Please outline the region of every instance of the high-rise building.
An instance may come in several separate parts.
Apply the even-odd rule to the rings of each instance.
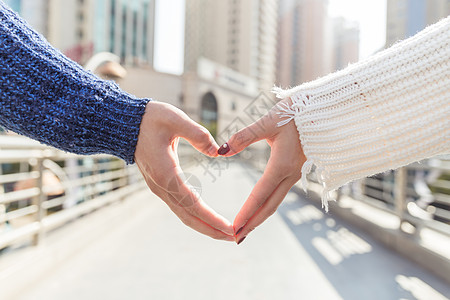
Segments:
[[[434,23],[450,14],[450,0],[387,0],[387,15],[386,38],[386,48],[398,41],[404,39],[413,35],[424,28],[426,26]]]
[[[332,32],[334,41],[333,50],[333,60],[334,60],[333,64],[334,70],[339,70],[345,68],[349,63],[353,63],[358,61],[359,57],[359,33],[360,33],[358,24],[350,22],[340,16],[339,18],[333,19],[333,27]]]
[[[327,14],[327,0],[282,0],[279,9],[278,55],[277,78],[277,84],[284,87],[297,85],[303,82],[310,81],[315,79],[330,72],[334,69],[333,62],[333,43],[330,20]]]
[[[119,56],[125,64],[142,64],[153,65],[154,37],[155,11],[155,0],[96,0],[94,7],[94,46],[95,52],[107,51],[115,54]]]
[[[62,51],[66,55],[72,59],[80,63],[85,63],[94,53],[93,27],[94,11],[92,8],[94,0],[86,0],[82,1],[78,0],[47,0],[48,14],[48,28],[46,36],[50,43]]]
[[[64,0],[49,0],[57,3],[51,6],[58,7],[59,15],[65,17],[59,17],[60,22],[68,22],[65,20],[76,20],[71,23],[72,32],[65,26],[54,26],[56,31],[62,32],[61,39],[54,45],[57,45],[64,40],[64,32],[75,35],[77,42],[72,49],[76,52],[89,53],[88,57],[94,53],[107,51],[118,55],[124,64],[140,64],[153,65],[155,5],[155,0]],[[86,55],[82,56],[79,61],[85,62]],[[68,10],[68,6],[72,3],[74,7]],[[73,59],[75,55],[68,53]],[[72,16],[67,15],[72,13]]]
[[[48,0],[4,0],[4,2],[14,10],[20,14],[33,28],[45,36],[47,34],[48,24],[47,22],[48,18]]]
[[[277,26],[277,6],[278,0],[231,0],[227,1],[205,0],[188,0],[186,4],[185,51],[185,71],[191,72],[196,71],[199,59],[203,57],[223,65],[243,74],[257,79],[260,90],[267,90],[271,88],[275,79],[276,40]]]
[[[28,21],[33,28],[45,36],[49,42],[73,60],[83,64],[95,53],[106,51],[118,55],[125,64],[140,64],[153,65],[155,5],[155,0],[7,0],[6,3],[19,13],[22,17]]]

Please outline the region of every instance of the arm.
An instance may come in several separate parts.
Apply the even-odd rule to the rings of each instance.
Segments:
[[[278,90],[278,97],[289,97],[293,102],[287,110],[288,115],[292,116],[298,129],[304,152],[308,160],[304,171],[310,170],[311,165],[315,164],[318,177],[325,189],[324,199],[328,198],[326,192],[334,190],[351,181],[400,167],[413,162],[441,154],[450,153],[450,16],[440,22],[427,28],[413,37],[396,44],[366,60],[350,66],[343,70],[287,91]]]
[[[314,164],[319,179],[324,187],[322,199],[325,208],[331,191],[351,181],[392,169],[433,156],[450,152],[450,17],[447,18],[412,37],[368,59],[312,82],[306,83],[287,91],[276,89],[277,95],[282,101],[260,120],[235,134],[220,151],[227,156],[236,154],[252,143],[265,138],[271,147],[271,155],[263,175],[256,185],[235,219],[234,228],[237,232],[236,240],[240,241],[275,212],[292,185],[302,176],[302,183],[306,188],[306,176]],[[294,131],[297,135],[296,141],[292,136]]]
[[[63,55],[49,44],[43,37],[31,29],[28,24],[0,2],[0,124],[8,129],[64,150],[80,154],[107,153],[120,157],[131,164],[134,160],[134,150],[136,146],[142,116],[149,99],[138,99],[120,90],[116,84],[100,79]]]
[[[209,156],[217,156],[217,145],[211,135],[202,127],[194,122],[183,112],[170,105],[146,99],[140,99],[126,93],[112,82],[102,80],[88,72],[53,48],[47,41],[0,1],[0,124],[6,128],[66,151],[81,154],[106,153],[111,154],[123,159],[128,163],[136,162],[151,190],[160,197],[185,224],[200,232],[216,239],[233,240],[233,231],[230,223],[207,206],[183,181],[176,151],[177,142],[179,137],[185,138],[200,151]]]

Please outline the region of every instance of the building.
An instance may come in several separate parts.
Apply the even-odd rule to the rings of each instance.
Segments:
[[[94,0],[86,0],[82,1],[76,0],[47,0],[48,28],[45,34],[50,43],[62,51],[66,55],[73,60],[83,64],[94,54],[93,26],[94,14],[92,7]]]
[[[48,26],[48,0],[4,0],[4,2],[14,10],[20,14],[32,27],[45,36],[47,34]]]
[[[200,58],[197,67],[197,72],[187,72],[181,76],[157,72],[149,67],[127,66],[127,77],[118,81],[121,88],[139,97],[151,97],[156,100],[169,103],[178,107],[188,114],[191,118],[205,126],[216,137],[218,142],[226,142],[232,133],[250,124],[269,110],[274,104],[271,94],[260,94],[257,80],[208,59]]]
[[[131,1],[125,0],[96,0],[93,8],[95,12],[94,27],[94,38],[95,42],[94,47],[96,53],[104,51],[110,52],[119,56],[125,64],[143,65],[142,64],[153,66],[154,46],[155,3],[155,0],[135,0]]]
[[[94,0],[81,1],[77,0],[7,0],[6,2],[10,7],[16,11],[37,31],[46,37],[49,42],[73,60],[82,63],[93,54],[92,26],[93,12],[90,7]]]
[[[278,53],[277,78],[277,84],[285,87],[297,85],[301,83],[313,80],[330,72],[334,69],[333,64],[333,43],[330,20],[327,14],[327,0],[281,0],[279,11]]]
[[[45,16],[45,31],[41,31],[51,43],[73,59],[83,64],[92,54],[107,51],[119,56],[128,74],[122,78],[115,78],[122,89],[139,97],[149,97],[175,105],[188,113],[190,117],[206,126],[220,142],[224,142],[237,130],[251,123],[264,114],[274,105],[272,93],[260,94],[262,86],[267,91],[272,87],[275,80],[276,36],[276,2],[272,0],[219,1],[201,0],[186,1],[188,11],[186,21],[186,56],[187,60],[185,73],[180,76],[158,72],[153,69],[153,57],[155,1],[143,0],[42,0],[42,9],[35,11],[36,16],[40,15]],[[17,1],[19,9],[24,10],[23,1]],[[226,8],[227,14],[220,13]]]
[[[334,70],[339,70],[345,68],[349,63],[353,63],[358,61],[359,57],[359,25],[352,22],[349,22],[343,18],[340,17],[333,19],[333,29],[332,29],[334,41],[333,50],[333,66]]]
[[[6,3],[19,13],[35,29],[46,37],[52,45],[59,49],[66,55],[79,63],[83,64],[95,53],[107,51],[118,55],[124,64],[138,64],[153,65],[155,6],[155,0],[135,0],[131,1],[123,0],[7,0]]]
[[[135,0],[131,1],[123,0],[50,0],[51,24],[48,40],[70,57],[78,62],[83,63],[95,53],[104,52],[110,52],[118,55],[124,64],[140,64],[153,65],[155,5],[155,0]]]
[[[434,23],[450,14],[450,0],[387,0],[387,15],[386,38],[386,48],[398,41],[404,39],[413,35],[427,26]]]
[[[234,0],[226,1],[204,0],[188,0],[186,4],[185,51],[185,72],[195,72],[197,68],[199,59],[203,57],[250,77],[258,79],[258,89],[269,90],[275,82],[277,17],[277,0]]]

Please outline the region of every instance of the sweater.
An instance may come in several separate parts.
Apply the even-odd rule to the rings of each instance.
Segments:
[[[303,165],[301,182],[306,190],[306,176],[315,165],[318,181],[323,185],[322,203],[327,209],[327,200],[331,199],[331,192],[349,182],[389,170],[398,168],[414,162],[438,155],[450,153],[450,16],[429,27],[414,36],[398,43],[387,49],[367,59],[319,79],[288,90],[274,89],[279,98],[291,97],[292,105],[280,108],[280,126],[294,119],[307,162]]]
[[[150,99],[139,99],[122,91],[114,82],[102,80],[65,56],[46,41],[44,37],[33,30],[27,23],[0,1],[0,125],[10,130],[63,150],[79,154],[105,153],[114,155],[130,163],[134,163],[134,154],[141,121],[146,105]]]

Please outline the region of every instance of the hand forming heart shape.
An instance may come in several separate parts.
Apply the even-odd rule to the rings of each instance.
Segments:
[[[242,129],[232,136],[229,141],[222,146],[219,150],[219,154],[226,156],[233,156],[252,144],[263,139],[267,141],[271,148],[271,154],[263,174],[255,186],[237,215],[234,221],[235,237],[239,245],[249,233],[262,223],[275,212],[293,185],[300,179],[302,166],[306,160],[301,145],[298,132],[294,122],[288,122],[281,126],[277,126],[280,121],[278,114],[278,109],[275,105],[268,113],[258,120],[247,127]],[[291,100],[288,98],[280,101],[280,104],[290,104]]]
[[[306,160],[301,147],[297,130],[294,123],[290,122],[281,127],[277,126],[279,118],[276,114],[277,108],[273,107],[268,113],[257,121],[233,135],[229,141],[220,148],[206,129],[192,120],[182,111],[169,104],[154,101],[147,104],[146,111],[142,119],[139,136],[135,153],[135,160],[149,187],[156,195],[164,201],[183,223],[197,231],[216,239],[241,242],[249,233],[274,213],[290,189],[300,178],[302,165]],[[233,225],[203,202],[195,191],[189,188],[180,174],[182,174],[176,150],[180,136],[184,138],[199,151],[211,157],[235,155],[253,143],[265,139],[271,147],[271,155],[264,173],[235,218]],[[290,99],[284,99],[281,103],[289,103]],[[176,185],[176,189],[170,188]]]

